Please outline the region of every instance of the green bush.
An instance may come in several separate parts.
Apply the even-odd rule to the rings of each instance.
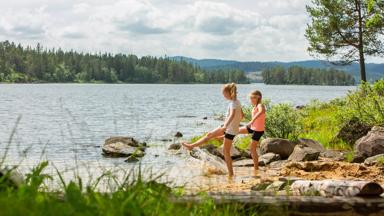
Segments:
[[[302,126],[300,122],[300,114],[292,105],[288,104],[278,104],[272,106],[267,109],[266,122],[266,131],[265,133],[267,137],[285,138],[286,139],[296,140],[301,132]]]
[[[383,125],[384,123],[384,79],[378,81],[372,85],[368,83],[364,83],[360,85],[357,91],[352,92],[348,94],[347,99],[347,103],[345,115],[350,118],[357,117],[360,121],[369,125]]]

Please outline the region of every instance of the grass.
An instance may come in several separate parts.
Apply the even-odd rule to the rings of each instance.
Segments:
[[[201,202],[178,202],[177,198],[184,193],[182,188],[177,188],[173,190],[164,184],[157,183],[155,179],[145,181],[140,175],[132,181],[124,181],[120,183],[116,180],[117,189],[109,193],[103,193],[99,192],[95,189],[95,185],[83,185],[82,181],[79,177],[69,182],[62,181],[61,189],[53,192],[47,189],[45,182],[52,181],[53,177],[43,174],[44,170],[48,165],[48,162],[42,162],[26,175],[26,182],[16,187],[11,186],[6,182],[7,175],[0,178],[0,215],[99,215],[196,215],[287,215],[287,212],[277,207],[246,206],[239,203],[216,204],[207,196],[201,195]],[[113,178],[112,176],[105,175],[101,178]]]

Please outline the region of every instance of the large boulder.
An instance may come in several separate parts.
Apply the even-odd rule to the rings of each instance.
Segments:
[[[290,156],[289,155],[288,161],[300,162],[301,161],[310,161],[317,160],[320,154],[320,151],[316,149],[304,145],[298,144],[294,149],[294,150]]]
[[[340,130],[336,136],[337,139],[340,139],[351,145],[352,145],[360,138],[364,136],[371,130],[371,126],[368,125],[361,122],[360,122],[358,118],[354,117],[345,124],[343,126]]]
[[[131,137],[113,137],[106,139],[104,144],[102,147],[103,154],[106,156],[113,157],[128,157],[132,155],[135,155],[136,157],[140,157],[144,156],[145,147],[145,143],[139,143],[138,141]]]
[[[383,154],[384,152],[384,127],[382,127],[374,126],[370,132],[365,136],[356,141],[355,146],[355,150],[357,154],[365,158],[371,157],[379,154]]]
[[[320,152],[324,152],[325,150],[324,146],[320,143],[314,140],[310,139],[307,139],[301,138],[297,141],[299,141],[299,144],[301,144],[311,148],[319,151]]]
[[[282,159],[285,159],[289,157],[293,151],[296,144],[296,143],[290,141],[286,139],[276,138],[267,138],[262,141],[260,145],[260,150],[261,154],[272,153],[279,154]]]
[[[212,144],[206,144],[202,146],[199,148],[207,150],[210,154],[223,158],[224,158],[223,154],[217,149],[219,148]]]

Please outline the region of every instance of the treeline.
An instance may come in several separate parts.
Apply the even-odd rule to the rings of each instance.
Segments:
[[[284,84],[307,85],[355,85],[355,80],[353,76],[345,72],[334,69],[322,69],[306,68],[297,66],[293,66],[286,69],[283,67],[276,67],[267,69],[262,72],[263,80],[265,84]]]
[[[74,51],[64,51],[60,49],[44,49],[39,43],[35,48],[29,47],[23,47],[19,44],[11,43],[7,41],[0,43],[0,82],[24,83],[31,82],[55,82],[59,83],[74,82],[97,82],[116,83],[120,82],[129,83],[225,83],[230,82],[245,83],[249,82],[244,72],[237,70],[225,70],[207,71],[200,68],[185,61],[178,61],[167,58],[161,58],[146,56],[140,58],[135,55],[118,54],[114,55],[109,53],[99,54],[81,53]]]

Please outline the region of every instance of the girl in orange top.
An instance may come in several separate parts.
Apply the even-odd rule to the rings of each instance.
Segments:
[[[244,134],[252,134],[251,151],[252,158],[254,162],[254,169],[258,171],[258,157],[257,152],[256,150],[259,143],[261,137],[263,136],[265,128],[265,106],[261,103],[262,101],[262,96],[261,92],[256,90],[256,91],[251,92],[250,97],[250,101],[254,108],[253,107],[252,114],[252,118],[250,122],[248,123],[246,127],[243,127],[239,129],[239,133]]]

